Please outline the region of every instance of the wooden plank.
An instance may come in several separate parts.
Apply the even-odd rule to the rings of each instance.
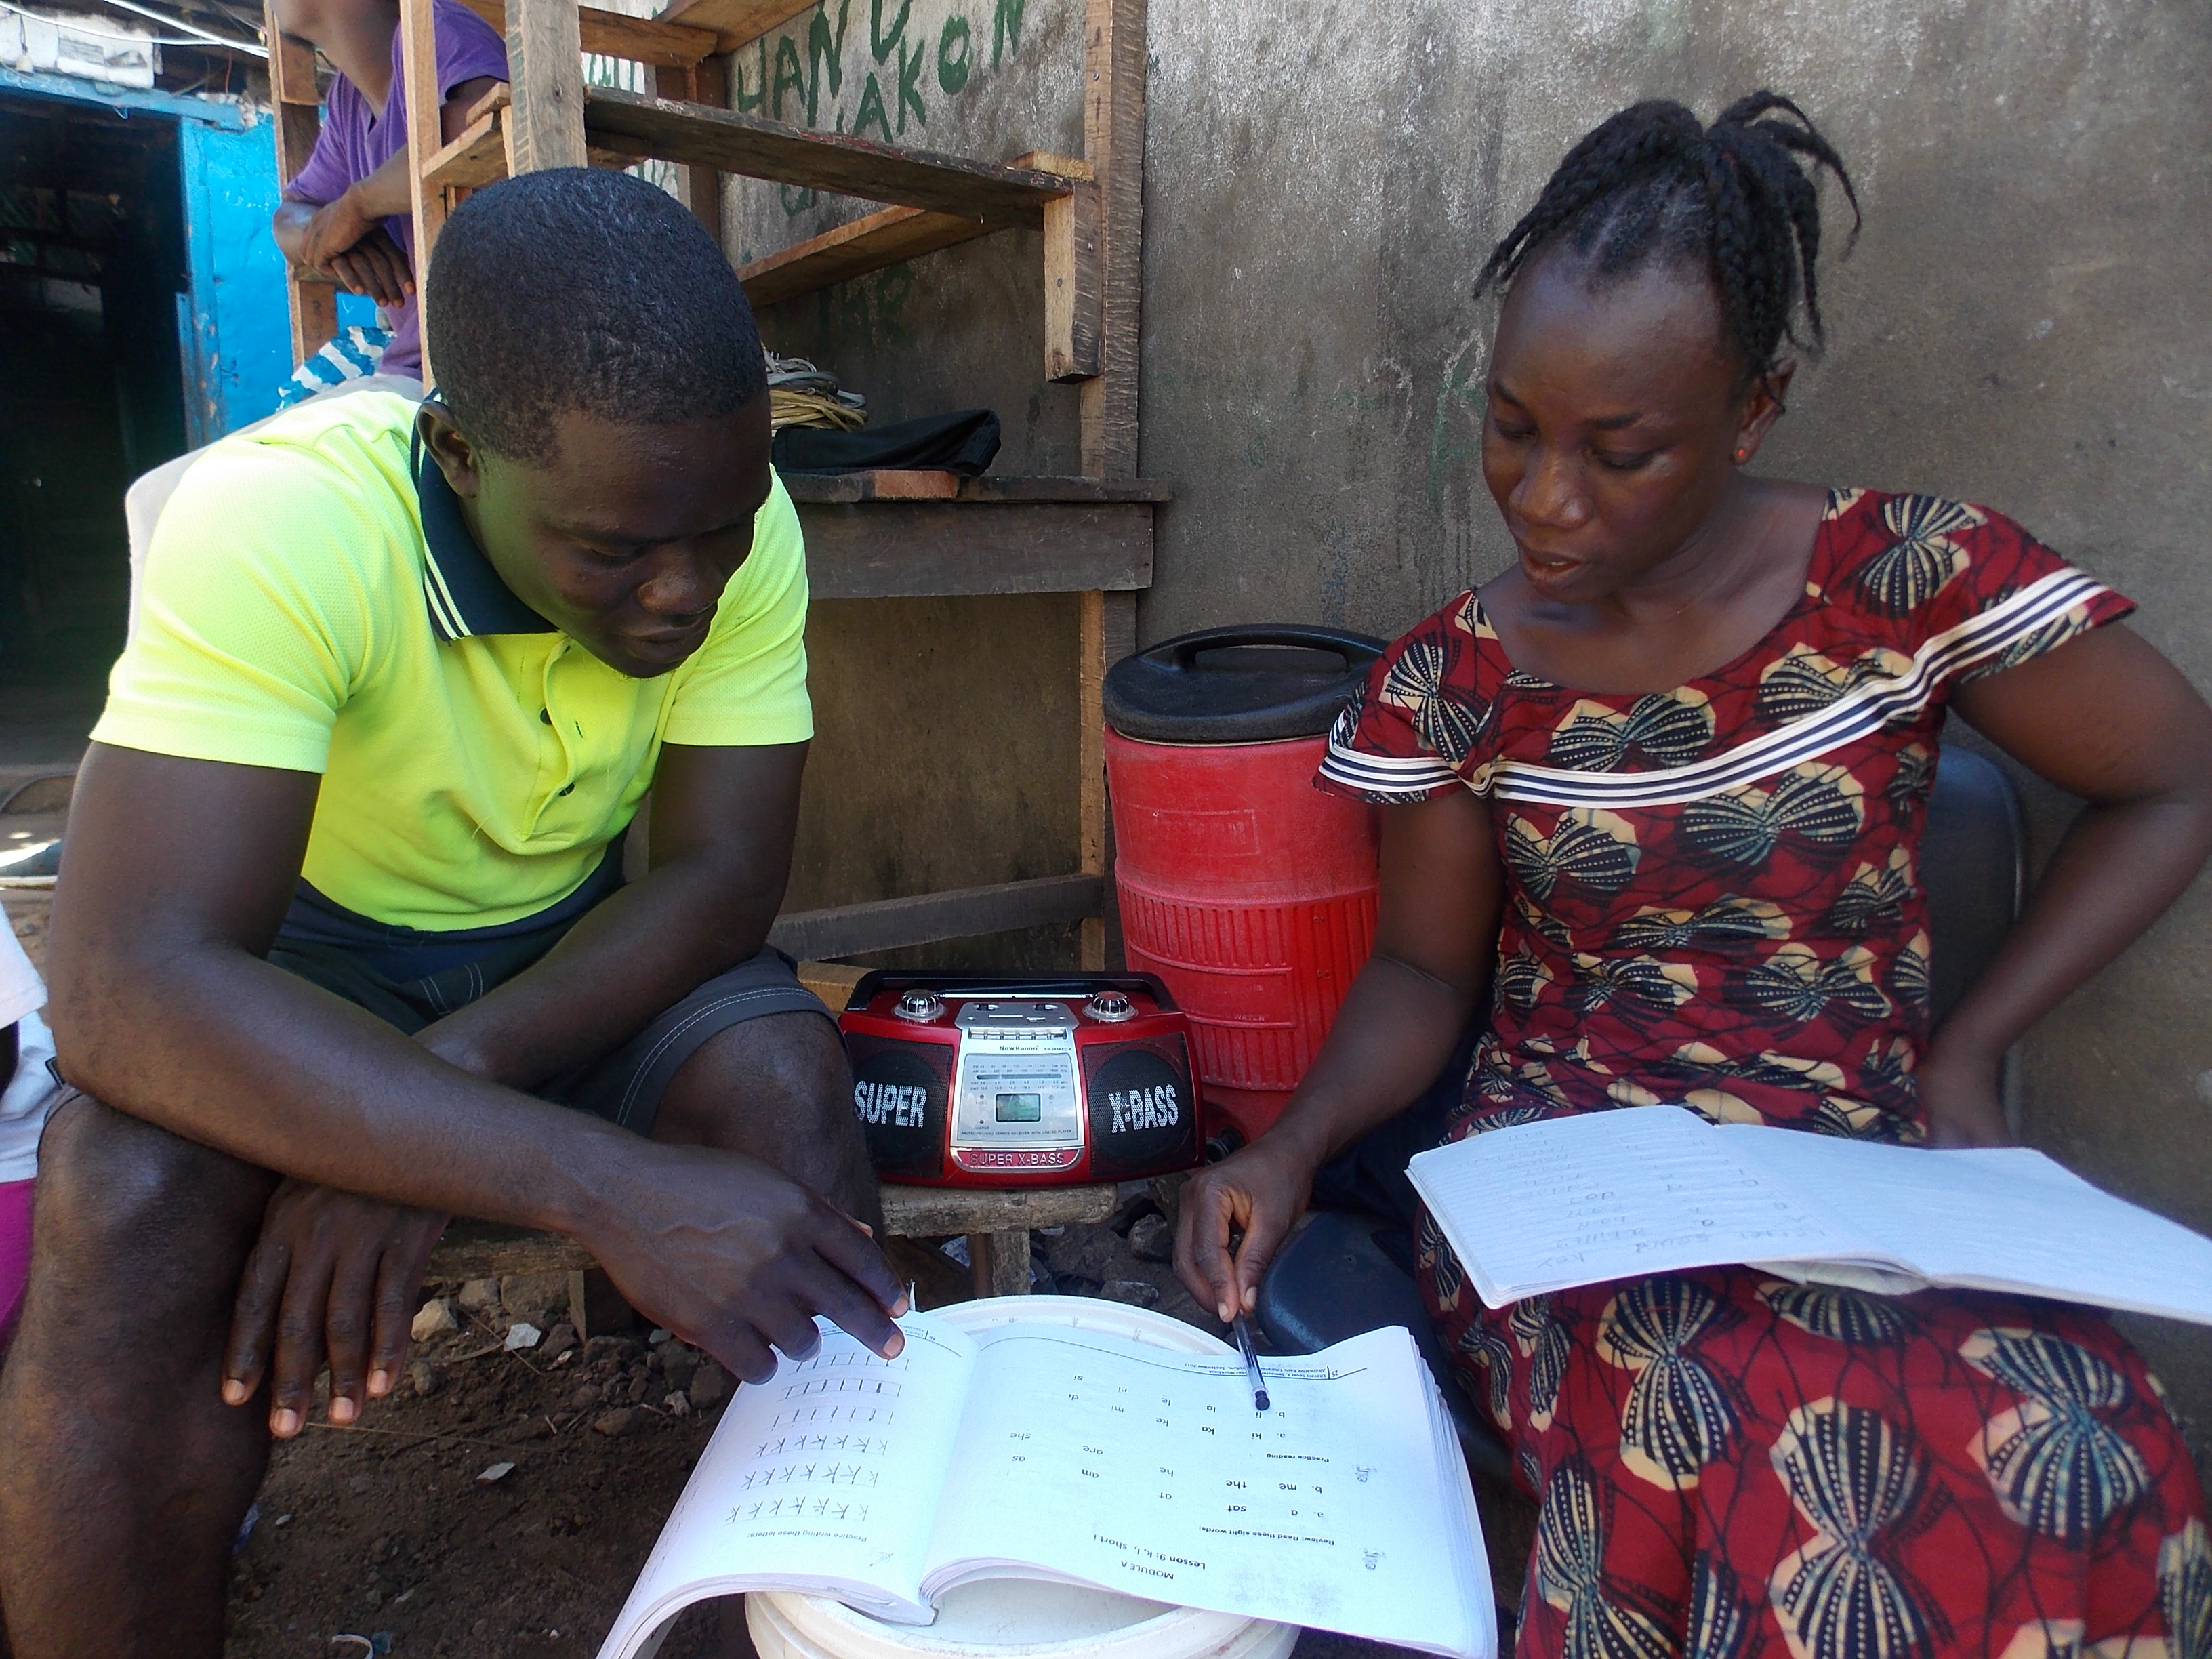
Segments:
[[[428,268],[436,240],[451,205],[444,191],[423,186],[421,164],[442,149],[441,86],[437,70],[433,0],[400,0],[401,73],[407,110],[407,138],[415,235],[414,269],[417,285]],[[422,377],[425,385],[433,384],[433,343],[425,326],[422,337]]]
[[[512,88],[508,82],[500,82],[495,83],[472,105],[466,112],[465,125],[471,125],[484,116],[508,108],[512,102]]]
[[[279,106],[279,118],[276,132],[280,179],[286,183],[296,177],[314,149],[320,131],[319,106],[310,102],[288,101]]]
[[[1079,594],[1077,664],[1077,748],[1079,769],[1079,868],[1103,878],[1107,874],[1107,800],[1103,765],[1102,689],[1105,667],[1104,592],[1093,590]],[[1103,915],[1083,920],[1079,943],[1081,966],[1090,972],[1105,969]]]
[[[994,475],[959,478],[956,501],[971,503],[1035,503],[1161,502],[1172,499],[1172,488],[1163,481],[1138,479],[1112,480],[1072,477]],[[878,482],[887,475],[878,471],[839,474],[785,473],[782,479],[793,501],[801,503],[854,502],[878,499]]]
[[[331,282],[314,274],[295,272],[288,268],[286,284],[288,310],[295,366],[321,349],[337,333],[337,288]]]
[[[1054,1225],[1095,1224],[1110,1218],[1116,1206],[1116,1188],[1111,1183],[1070,1187],[1009,1189],[927,1188],[880,1182],[879,1187],[886,1235],[909,1237],[1035,1229]]]
[[[594,7],[578,7],[580,40],[582,51],[656,66],[685,66],[699,63],[721,49],[718,36],[711,30],[672,23],[658,18],[643,18]],[[461,0],[469,9],[503,35],[506,28],[506,8],[502,0]]]
[[[264,34],[270,44],[270,70],[271,100],[281,106],[319,109],[321,100],[315,68],[315,51],[307,41],[282,33],[272,5],[264,5]],[[289,155],[280,154],[280,173],[289,163],[284,178],[295,177],[307,158],[304,151]]]
[[[768,943],[799,959],[843,957],[1077,921],[1097,913],[1103,886],[1097,875],[1080,874],[1046,878],[785,915],[770,929]]]
[[[1099,184],[1102,309],[1099,374],[1080,386],[1081,456],[1085,472],[1105,477],[1135,477],[1139,467],[1138,355],[1141,278],[1146,0],[1085,0],[1085,151]]]
[[[1030,1294],[1032,1285],[1030,1268],[1030,1232],[1025,1228],[968,1235],[974,1279],[980,1296],[1000,1297]]]
[[[933,212],[907,206],[893,206],[875,212],[741,267],[738,272],[755,307],[770,305],[884,269],[990,234],[996,228],[979,217]],[[1047,203],[1045,213],[1048,222],[1057,204]]]
[[[638,159],[653,157],[872,200],[984,219],[994,224],[1041,228],[1044,204],[1071,191],[1073,182],[1054,174],[921,150],[904,150],[846,136],[823,134],[728,111],[598,87],[586,88],[585,125],[594,145]],[[524,0],[525,4],[557,4],[559,0]]]
[[[654,71],[654,90],[660,98],[700,103],[718,108],[728,106],[726,63],[721,58],[709,58],[685,67],[662,66]],[[697,164],[680,167],[678,193],[720,246],[723,240],[722,174],[715,169]]]
[[[508,117],[513,172],[517,173],[587,165],[584,126],[585,90],[581,75],[581,47],[578,15],[574,0],[517,0],[508,9],[506,32],[512,102]]]
[[[1137,590],[1152,585],[1153,507],[1148,502],[1055,503],[876,502],[799,505],[813,598],[829,599]]]
[[[1102,276],[1098,191],[1091,167],[1085,161],[1037,152],[1020,158],[1018,163],[1059,173],[1079,181],[1070,194],[1047,205],[1044,220],[1044,372],[1047,380],[1066,382],[1084,380],[1097,374]]]
[[[277,113],[274,134],[279,187],[297,176],[311,155],[319,134],[319,92],[316,83],[314,52],[305,42],[281,34],[272,4],[264,8],[264,35],[270,45],[270,95]],[[336,290],[326,277],[293,268],[287,261],[285,283],[288,312],[295,365],[320,349],[337,332]]]
[[[714,30],[720,38],[720,51],[732,52],[811,9],[816,0],[679,0],[659,14],[663,21]]]
[[[472,120],[459,137],[432,155],[421,169],[425,191],[480,187],[509,176],[502,111],[495,109]]]
[[[882,501],[958,500],[963,479],[957,475],[948,471],[923,470],[884,470],[834,475],[846,488],[837,499],[855,501]]]
[[[584,52],[630,60],[655,67],[680,67],[704,63],[722,50],[719,37],[712,31],[592,8],[580,8],[580,38]]]
[[[1115,855],[1114,831],[1104,771],[1103,699],[1094,702],[1088,634],[1079,687],[1079,718],[1083,721],[1081,818],[1086,857],[1096,844],[1097,868],[1104,878],[1101,915],[1082,923],[1082,963],[1093,969],[1120,968],[1125,962],[1116,887],[1111,878]],[[1134,592],[1102,592],[1097,595],[1097,684],[1102,693],[1104,672],[1136,651],[1137,600]]]
[[[801,961],[795,970],[801,984],[818,996],[835,1012],[842,1012],[854,987],[869,969],[846,963],[817,961]]]

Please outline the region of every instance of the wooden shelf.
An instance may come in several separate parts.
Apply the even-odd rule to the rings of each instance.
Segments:
[[[793,489],[807,549],[811,589],[816,599],[873,599],[1079,592],[1133,593],[1150,586],[1153,569],[1153,500],[1036,501],[978,497],[941,500],[856,499],[811,501]]]
[[[719,52],[733,52],[811,9],[816,0],[679,0],[663,13],[663,20],[713,30],[720,39]]]
[[[672,22],[665,18],[643,18],[588,6],[578,7],[581,51],[659,67],[688,68],[732,46],[724,46],[715,30]],[[506,9],[501,0],[460,0],[471,11],[503,34],[506,28]]]
[[[738,273],[754,307],[763,307],[881,270],[990,234],[996,227],[979,216],[934,212],[906,205],[886,208],[741,267]]]
[[[1042,228],[1046,204],[1072,195],[1077,182],[1056,174],[921,150],[900,149],[848,137],[822,134],[714,107],[589,86],[584,92],[584,127],[590,147],[628,158],[663,160],[985,222],[993,226]]]
[[[1171,499],[1171,488],[1161,481],[1138,479],[1112,480],[1078,477],[962,476],[945,472],[912,471],[879,471],[836,474],[781,473],[792,500],[803,505],[928,499],[975,503],[1041,503],[1164,502]],[[927,481],[918,487],[906,481]]]
[[[1057,923],[1078,921],[1099,915],[1103,895],[1103,876],[1085,872],[782,915],[770,929],[768,943],[797,958],[812,960],[903,948]]]
[[[885,1182],[881,1188],[887,1234],[896,1237],[929,1237],[955,1233],[994,1232],[1017,1228],[1027,1230],[1061,1224],[1094,1224],[1111,1218],[1118,1204],[1118,1188],[1111,1182],[1078,1187],[999,1189],[927,1188]],[[1021,1261],[1026,1289],[1027,1261]]]
[[[475,117],[459,136],[431,155],[422,166],[422,175],[425,189],[476,188],[498,181],[508,174],[501,107],[495,106]]]

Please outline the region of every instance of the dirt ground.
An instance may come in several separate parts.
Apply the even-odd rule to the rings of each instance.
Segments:
[[[727,1375],[677,1343],[652,1343],[648,1331],[577,1342],[559,1307],[544,1309],[546,1338],[535,1349],[508,1352],[501,1343],[512,1314],[483,1280],[467,1292],[477,1307],[453,1311],[462,1328],[418,1347],[428,1369],[348,1430],[316,1425],[275,1452],[251,1533],[238,1550],[230,1607],[229,1659],[301,1659],[387,1654],[427,1659],[594,1654],[717,1419]],[[1143,1261],[1112,1227],[1101,1224],[1040,1239],[1043,1260],[1061,1293],[1113,1294],[1218,1332],[1161,1263]],[[1511,1602],[1526,1551],[1529,1511],[1505,1493],[1481,1493],[1498,1580]],[[713,1611],[695,1608],[662,1650],[665,1659],[707,1659],[719,1651]],[[964,1275],[949,1263],[939,1273],[910,1246],[899,1270],[921,1279],[925,1307],[957,1295]],[[1309,1632],[1297,1659],[1370,1659],[1402,1650]],[[508,1281],[509,1299],[528,1314],[531,1286]],[[433,1284],[453,1304],[463,1287]]]

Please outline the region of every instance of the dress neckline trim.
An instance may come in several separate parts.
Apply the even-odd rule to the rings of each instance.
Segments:
[[[1806,616],[1830,604],[1827,566],[1834,538],[1832,531],[1844,515],[1874,496],[1873,491],[1831,486],[1798,594],[1781,617],[1747,647],[1713,669],[1672,686],[1638,691],[1601,691],[1582,689],[1521,669],[1513,661],[1502,637],[1490,619],[1478,588],[1472,596],[1478,637],[1485,631],[1493,641],[1512,681],[1519,687],[1552,690],[1583,701],[1632,705],[1648,697],[1673,698],[1735,676],[1747,665],[1771,648],[1778,635]]]

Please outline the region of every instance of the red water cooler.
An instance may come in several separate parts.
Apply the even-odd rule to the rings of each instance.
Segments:
[[[1104,684],[1106,764],[1115,839],[1115,877],[1128,967],[1159,975],[1192,1024],[1201,1092],[1213,1126],[1249,1141],[1271,1125],[1316,1055],[1352,979],[1372,951],[1378,886],[1375,809],[1321,793],[1313,784],[1330,725],[1384,647],[1381,640],[1310,627],[1254,625],[1210,630],[1169,641],[1114,665]]]

